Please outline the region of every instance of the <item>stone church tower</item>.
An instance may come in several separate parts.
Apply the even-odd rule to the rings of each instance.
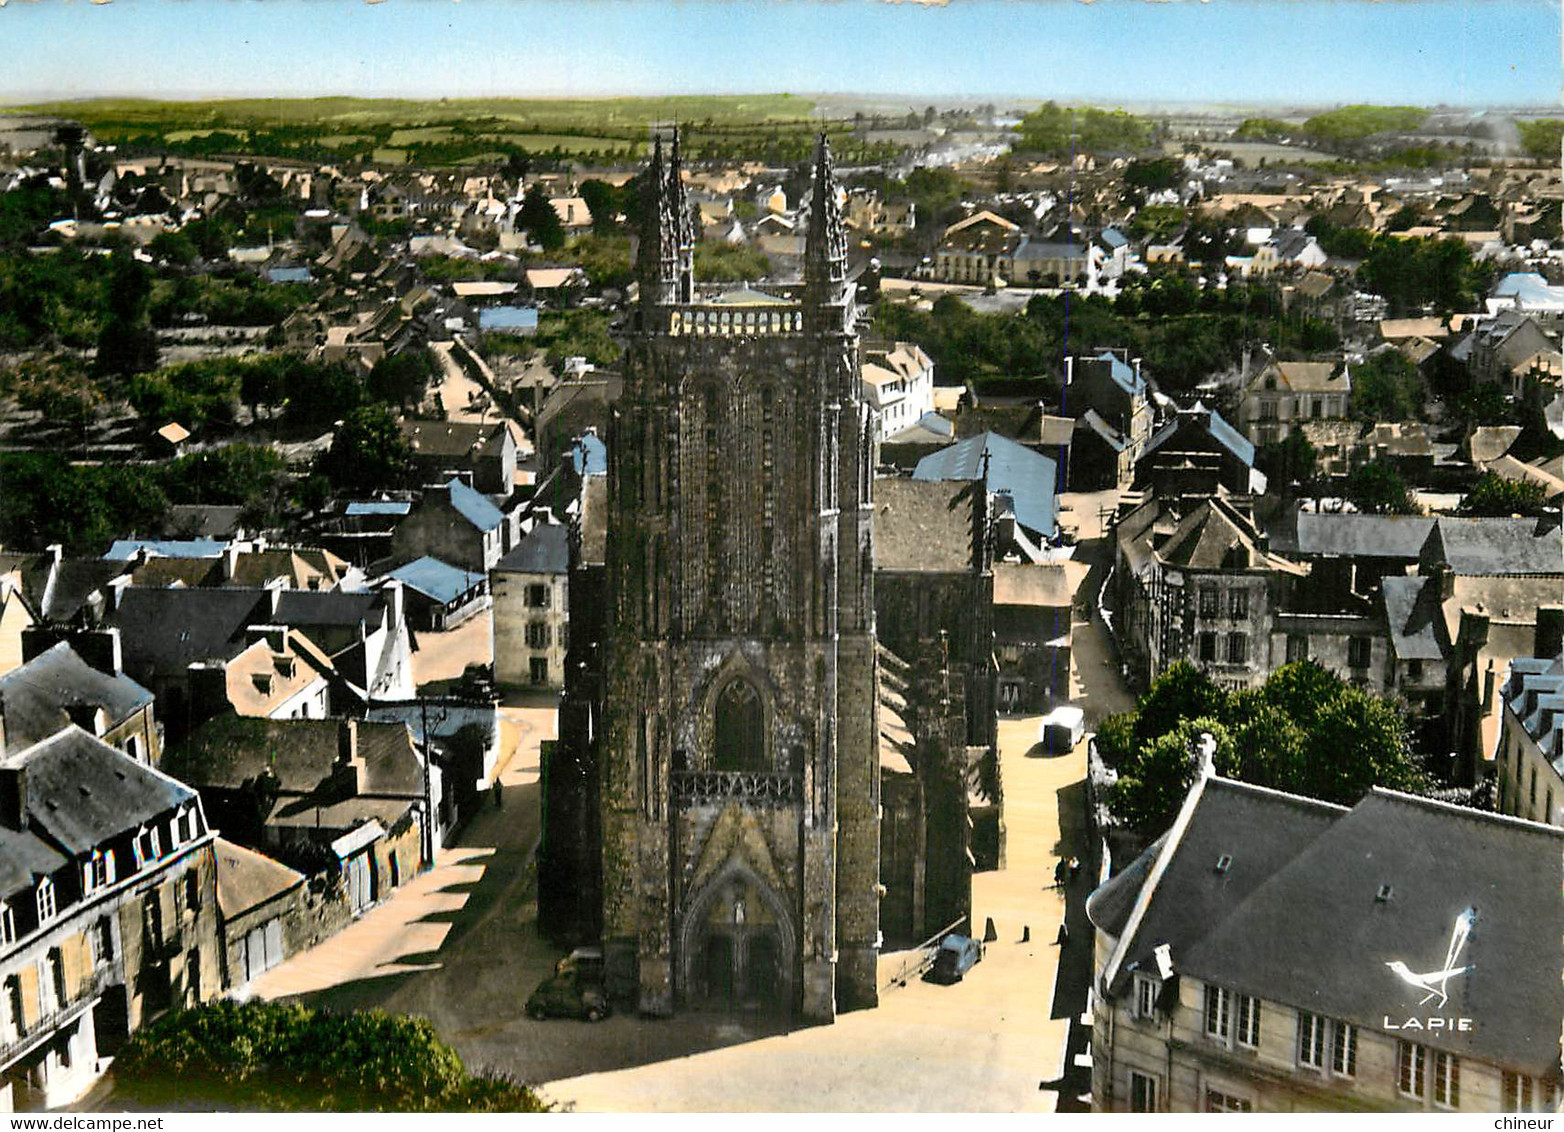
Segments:
[[[879,775],[872,547],[874,429],[861,395],[855,285],[847,279],[846,243],[829,148],[823,135],[818,146],[803,283],[757,290],[738,284],[696,287],[693,274],[694,223],[683,188],[676,132],[667,161],[658,141],[645,182],[637,264],[639,299],[623,364],[624,388],[610,440],[606,694],[601,743],[602,927],[609,990],[647,1014],[683,1009],[759,1009],[816,1021],[875,1003],[879,923]]]

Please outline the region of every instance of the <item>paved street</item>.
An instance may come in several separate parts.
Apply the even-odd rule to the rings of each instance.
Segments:
[[[489,664],[493,658],[492,625],[492,606],[469,618],[454,629],[444,632],[414,631],[416,649],[412,658],[414,681],[420,687],[426,684],[460,678],[468,664]]]
[[[552,709],[506,708],[506,744],[516,751],[503,770],[505,809],[480,813],[432,870],[337,937],[267,974],[253,989],[264,997],[301,996],[306,1002],[337,1009],[381,1008],[427,1015],[470,1064],[540,1083],[551,1101],[582,1111],[1048,1111],[1073,1102],[1076,1088],[1057,1089],[1072,1018],[1083,1009],[1090,968],[1090,937],[1079,908],[1090,883],[1085,869],[1070,892],[1070,940],[1061,948],[1057,940],[1066,905],[1052,881],[1060,857],[1087,857],[1082,834],[1084,747],[1059,758],[1036,753],[1037,717],[1005,718],[1000,723],[1001,769],[1006,790],[1007,868],[974,877],[975,929],[993,918],[997,939],[961,984],[943,988],[917,980],[884,991],[879,1009],[845,1016],[833,1025],[793,1030],[721,1015],[690,1015],[659,1021],[619,1015],[597,1025],[568,1021],[535,1022],[524,1015],[524,1002],[558,955],[536,936],[532,852],[539,828],[538,741],[554,732]],[[1077,621],[1075,692],[1094,718],[1129,704],[1101,626]],[[882,957],[882,982],[889,982],[908,956]]]
[[[468,376],[453,354],[453,342],[435,342],[430,345],[440,363],[442,378],[438,391],[441,405],[445,412],[447,420],[458,422],[480,422],[485,419],[484,414],[474,410],[470,407],[475,398],[488,396],[481,385]],[[491,408],[487,415],[489,420],[495,419],[495,411]]]

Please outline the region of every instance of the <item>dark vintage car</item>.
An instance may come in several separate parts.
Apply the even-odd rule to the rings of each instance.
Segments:
[[[527,1001],[526,1012],[535,1019],[556,1018],[560,1017],[585,1019],[594,1023],[608,1016],[610,1008],[600,982],[584,975],[578,970],[566,970],[550,977],[537,987]]]
[[[947,985],[961,981],[968,970],[982,958],[982,946],[979,941],[963,935],[950,935],[943,940],[936,951],[933,963],[925,976],[926,981]]]

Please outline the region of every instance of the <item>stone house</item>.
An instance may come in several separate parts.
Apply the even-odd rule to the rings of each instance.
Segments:
[[[314,942],[310,894],[304,874],[240,845],[219,837],[215,843],[216,896],[222,924],[223,957],[222,970],[224,989],[237,990]]]
[[[539,522],[492,570],[495,680],[500,686],[561,689],[564,681],[570,607],[570,531],[564,525]]]
[[[161,730],[155,720],[153,694],[124,673],[118,663],[118,634],[111,629],[100,638],[106,647],[102,652],[108,662],[104,670],[91,666],[65,641],[49,645],[18,668],[0,677],[0,707],[6,741],[15,749],[42,741],[73,723],[140,763],[156,765],[161,755]],[[34,638],[30,643],[42,646],[47,642]]]
[[[947,227],[935,251],[933,273],[937,279],[953,282],[965,282],[985,285],[997,278],[1009,279],[1013,270],[1012,256],[1026,238],[1018,225],[990,211],[982,210]]]
[[[1539,611],[1535,656],[1513,658],[1499,692],[1503,705],[1496,758],[1494,803],[1498,812],[1553,825],[1564,825],[1564,642],[1558,638],[1564,630],[1564,607],[1554,606]]]
[[[993,598],[994,653],[997,664],[997,708],[1001,713],[1043,714],[1070,699],[1070,667],[1072,651],[1072,612],[1075,592],[1089,569],[1083,564],[1072,561],[1042,564],[997,563],[994,567]]]
[[[112,1056],[135,1031],[167,1010],[197,1005],[222,990],[213,839],[196,792],[73,725],[29,746],[7,745],[0,760],[0,1111],[58,1108],[75,1100],[95,1081],[103,1056]]]
[[[1347,369],[1328,362],[1282,362],[1273,360],[1256,372],[1244,386],[1238,410],[1239,428],[1256,445],[1275,443],[1285,439],[1298,424],[1308,421],[1345,419],[1350,413],[1351,381]]]
[[[1377,788],[1350,809],[1216,777],[1199,776],[1170,831],[1089,897],[1086,910],[1095,930],[1091,1065],[1093,1110],[1119,1112],[1553,1112],[1559,1105],[1558,1034],[1564,1015],[1558,946],[1564,915],[1559,893],[1564,831]],[[1439,968],[1442,956],[1457,972],[1443,981],[1412,973]]]
[[[1160,498],[1214,496],[1222,489],[1237,495],[1264,492],[1266,478],[1254,466],[1255,446],[1216,412],[1197,402],[1191,409],[1181,409],[1153,433],[1136,465],[1133,486],[1137,490],[1150,490]]]
[[[420,475],[420,482],[447,482],[454,477],[465,479],[478,491],[490,495],[509,496],[514,489],[517,475],[518,447],[509,424],[503,420],[494,423],[406,420],[401,423],[402,432],[412,450],[414,464]]]
[[[898,342],[886,347],[865,349],[861,369],[865,400],[877,411],[878,439],[882,444],[891,436],[917,424],[925,415],[933,411],[933,363],[919,346]]]
[[[397,527],[392,538],[392,554],[409,560],[429,556],[475,572],[487,573],[505,552],[505,538],[509,528],[504,513],[488,498],[457,477],[441,485],[426,490],[407,516]]]
[[[431,556],[424,556],[388,572],[385,577],[402,585],[409,624],[416,629],[437,632],[453,629],[489,607],[489,575],[456,567]]]

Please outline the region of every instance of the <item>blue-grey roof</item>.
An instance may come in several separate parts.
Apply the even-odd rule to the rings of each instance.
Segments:
[[[497,306],[479,310],[479,326],[485,330],[512,330],[535,331],[539,324],[539,313],[537,308],[528,306]]]
[[[304,266],[287,266],[268,269],[267,274],[269,281],[276,284],[295,283],[307,283],[312,282],[313,278],[308,268]]]
[[[1127,393],[1133,395],[1144,393],[1146,386],[1144,379],[1136,372],[1135,368],[1123,361],[1118,355],[1106,350],[1096,356],[1098,360],[1107,361],[1110,366],[1110,375],[1115,383]]]
[[[123,539],[114,541],[104,558],[108,560],[124,561],[133,558],[141,549],[157,556],[179,558],[220,558],[228,545],[227,540],[199,539],[183,540]]]
[[[480,531],[489,531],[499,526],[503,521],[503,514],[489,499],[459,479],[454,478],[445,485],[452,507]]]
[[[496,572],[527,574],[564,574],[569,569],[569,549],[568,528],[563,525],[538,523],[526,536],[517,547],[501,558],[494,568]]]
[[[577,439],[570,451],[570,457],[578,474],[585,475],[605,475],[608,469],[606,444],[594,433],[588,433]]]
[[[990,493],[1009,495],[1018,521],[1026,529],[1051,536],[1056,528],[1056,462],[997,433],[987,432],[966,439],[920,460],[912,477],[917,480],[976,480],[984,478],[984,455],[988,457],[986,486]]]
[[[360,516],[379,515],[400,516],[408,514],[411,508],[411,503],[406,501],[367,501],[349,503],[343,513],[348,516]]]
[[[1100,236],[1103,243],[1111,249],[1116,249],[1127,245],[1128,241],[1124,234],[1113,227],[1109,227],[1102,230]]]
[[[442,603],[449,603],[477,588],[486,580],[486,574],[469,571],[453,566],[433,557],[423,556],[391,572],[386,576],[400,581],[408,588]]]
[[[1182,410],[1153,435],[1146,447],[1147,454],[1159,449],[1188,423],[1202,426],[1216,441],[1235,455],[1245,464],[1252,468],[1254,463],[1255,451],[1254,445],[1213,410],[1209,410],[1198,404],[1191,410]]]

